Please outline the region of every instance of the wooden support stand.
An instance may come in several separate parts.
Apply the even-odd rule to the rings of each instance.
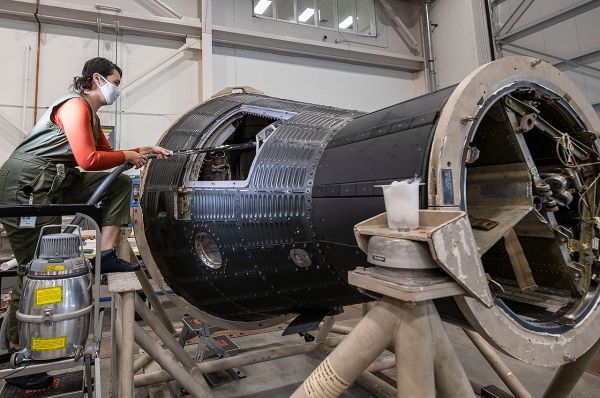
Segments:
[[[111,392],[113,397],[119,396],[123,398],[132,397],[134,388],[133,379],[134,335],[135,311],[134,306],[135,292],[143,289],[135,273],[129,272],[127,273],[113,273],[108,275],[108,289],[112,296],[112,336],[111,375]]]
[[[134,341],[147,352],[150,358],[155,361],[191,395],[198,398],[213,397],[199,369],[190,357],[174,338],[172,333],[159,318],[156,313],[152,311],[136,296],[136,292],[142,290],[144,284],[139,280],[139,272],[115,273],[108,275],[108,290],[112,294],[113,304],[112,326],[113,334],[111,365],[111,374],[112,378],[111,393],[113,397],[126,398],[133,398],[134,388]],[[159,341],[152,339],[145,330],[135,323],[135,312],[140,314],[164,344],[169,351],[162,348]]]

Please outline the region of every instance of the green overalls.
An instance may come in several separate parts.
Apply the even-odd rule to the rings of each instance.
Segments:
[[[59,126],[51,122],[51,115],[55,107],[72,98],[82,98],[78,93],[72,92],[53,103],[0,169],[0,205],[76,203],[85,203],[108,173],[90,172],[80,172],[66,136]],[[7,316],[8,338],[11,343],[18,344],[18,327],[15,315],[19,305],[23,279],[27,265],[32,260],[41,228],[46,225],[61,223],[61,217],[38,217],[34,227],[22,228],[19,218],[4,218],[0,220],[5,228],[18,265],[18,281],[12,291],[10,307]],[[102,226],[129,224],[131,180],[127,175],[121,175],[109,188],[102,198]],[[88,108],[92,115],[92,130],[96,142],[101,133],[99,120],[88,103]],[[34,189],[31,195],[26,194],[26,185]]]

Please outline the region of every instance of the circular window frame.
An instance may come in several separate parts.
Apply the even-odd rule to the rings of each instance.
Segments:
[[[196,234],[194,241],[194,246],[197,254],[202,264],[209,268],[217,270],[223,266],[223,258],[220,251],[220,247],[212,235],[205,231],[201,231]],[[216,258],[216,254],[218,254],[218,258]]]

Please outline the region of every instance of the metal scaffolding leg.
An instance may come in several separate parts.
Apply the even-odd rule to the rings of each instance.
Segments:
[[[434,366],[434,346],[429,307],[426,302],[412,304],[406,304],[398,306],[398,312],[399,324],[394,337],[394,342],[396,357],[397,385],[398,397],[413,397],[436,398]]]
[[[474,392],[470,382],[454,349],[446,332],[438,313],[434,307],[430,309],[432,321],[431,323],[433,336],[435,347],[434,369],[436,389],[440,397],[447,398],[459,398],[472,396]]]
[[[561,366],[555,375],[544,393],[543,398],[566,398],[569,396],[584,373],[589,363],[597,352],[600,350],[600,340],[598,340],[586,353],[573,362]]]
[[[173,355],[191,374],[195,381],[203,387],[205,388],[205,397],[212,397],[209,387],[196,364],[182,346],[176,341],[172,335],[162,324],[159,319],[140,299],[136,297],[135,302],[135,311],[144,319]]]
[[[339,345],[317,368],[293,394],[291,398],[305,398],[321,396],[323,392],[328,392],[328,397],[339,397],[349,385],[358,379],[378,356],[393,342],[396,354],[397,382],[397,397],[405,397],[436,398],[436,388],[448,394],[443,396],[462,398],[475,396],[468,379],[453,350],[432,300],[410,303],[387,297],[383,297]],[[434,371],[439,368],[439,375]]]
[[[200,371],[185,351],[172,336],[172,334],[156,315],[135,296],[136,291],[142,290],[142,285],[136,273],[108,274],[108,287],[113,296],[115,312],[113,316],[114,326],[113,358],[118,358],[118,361],[111,360],[113,367],[113,378],[111,396],[122,398],[132,398],[134,394],[134,341],[138,343],[149,355],[194,397],[213,397]],[[140,313],[168,348],[169,352],[162,348],[158,342],[153,340],[134,320],[136,310]],[[176,359],[171,358],[170,352]]]
[[[152,358],[176,380],[184,387],[189,394],[196,398],[211,397],[211,393],[198,383],[196,381],[189,372],[176,361],[169,356],[168,352],[160,347],[139,325],[135,324],[134,326],[135,340],[145,351],[149,353]]]
[[[494,348],[478,334],[469,330],[465,330],[466,334],[494,370],[506,385],[516,398],[533,398],[527,390],[501,358]]]

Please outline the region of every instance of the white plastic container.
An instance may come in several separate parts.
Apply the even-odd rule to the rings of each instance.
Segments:
[[[419,227],[419,187],[421,184],[420,179],[408,179],[410,180],[396,181],[389,185],[379,185],[383,190],[388,223],[388,228],[401,231],[413,230]]]

